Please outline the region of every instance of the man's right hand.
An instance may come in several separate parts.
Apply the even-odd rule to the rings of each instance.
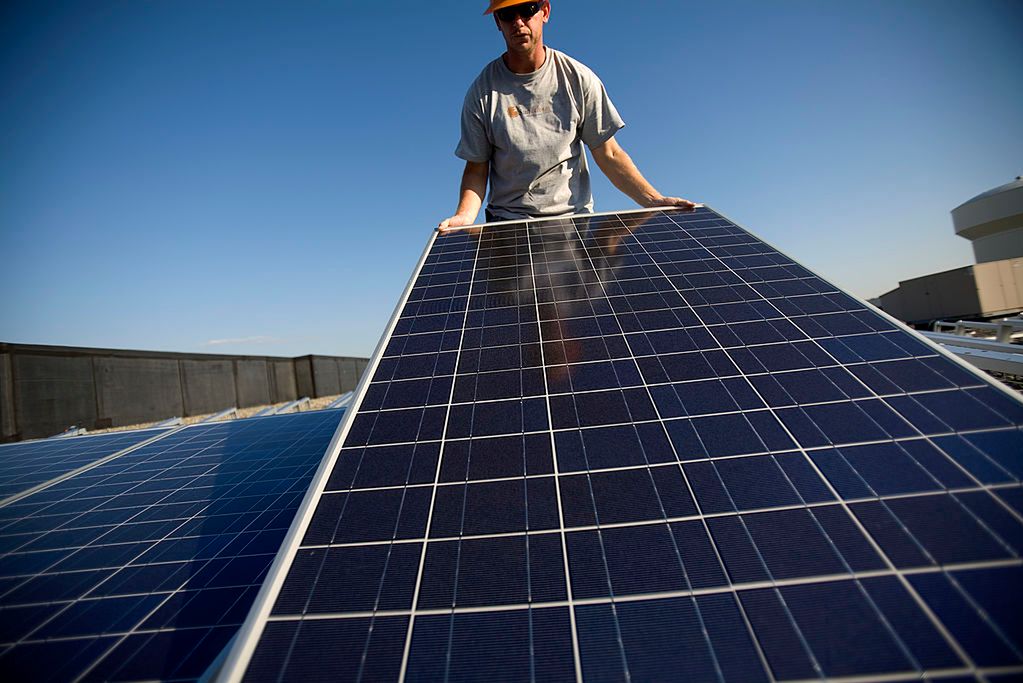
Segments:
[[[475,162],[467,161],[463,173],[459,195],[459,202],[456,210],[456,214],[438,223],[438,229],[441,234],[445,234],[465,229],[474,223],[482,205],[485,196],[489,172],[489,162]]]
[[[460,230],[472,225],[476,218],[461,214],[457,214],[441,221],[438,225],[438,230],[443,234]]]

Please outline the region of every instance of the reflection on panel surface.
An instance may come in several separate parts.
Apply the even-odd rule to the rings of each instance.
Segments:
[[[329,472],[262,624],[254,622],[255,648],[231,674],[253,681],[288,679],[405,680],[683,680],[742,681],[885,676],[893,680],[1023,672],[1019,571],[1023,539],[1019,495],[1023,461],[1023,404],[707,208],[688,213],[674,210],[495,225],[435,239],[407,295]]]
[[[323,411],[188,427],[55,484],[0,509],[0,670],[6,680],[59,681],[82,680],[197,680],[238,630],[344,411]]]

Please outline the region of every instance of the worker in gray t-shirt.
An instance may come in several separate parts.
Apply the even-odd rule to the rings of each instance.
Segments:
[[[691,201],[662,195],[648,183],[613,136],[625,125],[598,78],[587,66],[543,44],[543,26],[550,19],[550,1],[490,0],[486,14],[493,12],[508,51],[485,67],[466,93],[461,116],[461,138],[455,154],[466,161],[456,213],[438,224],[442,232],[474,224],[490,182],[487,221],[564,215],[592,211],[593,202],[583,142],[589,148],[596,163],[616,187],[644,207],[663,206],[694,207]]]

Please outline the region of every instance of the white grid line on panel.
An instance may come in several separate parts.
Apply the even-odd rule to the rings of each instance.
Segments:
[[[901,574],[911,576],[1000,568],[1023,567],[1023,559],[945,564],[939,567],[915,567],[896,570],[863,570],[847,573],[816,575],[776,579],[774,585],[769,581],[748,581],[712,587],[683,589],[672,591],[618,594],[613,597],[577,598],[571,604],[578,605],[609,604],[612,600],[620,602],[632,602],[668,598],[724,594],[735,594],[746,591],[768,589],[775,585],[785,587],[891,577]],[[363,618],[373,616],[409,615],[411,610],[373,610],[271,615],[269,621],[288,621],[345,618]],[[454,607],[455,613],[470,613],[495,610],[524,609],[529,607],[568,606],[569,600],[550,600],[541,602],[511,603],[503,605]],[[55,604],[71,604],[77,602],[99,602],[113,597],[120,598],[143,597],[150,595],[173,595],[181,593],[200,593],[204,588],[190,589],[170,589],[151,592],[119,593],[115,596],[92,597],[59,601]],[[24,642],[39,642],[43,640],[70,640],[95,637],[95,633],[86,635],[53,637],[35,639],[25,637]],[[138,633],[176,630],[176,626],[144,629],[139,628],[109,633]],[[450,614],[453,608],[419,608],[417,614]],[[252,584],[219,585],[217,589],[248,588]],[[530,532],[530,535],[555,535],[559,530]],[[47,603],[26,603],[18,607],[28,607],[51,604]],[[521,532],[502,535],[507,537],[522,536]],[[207,625],[184,628],[208,628]],[[394,544],[411,542],[400,540]],[[0,645],[11,645],[14,640]]]
[[[873,393],[868,396],[834,399],[814,402],[793,400],[791,404],[771,406],[766,404],[762,407],[711,412],[696,413],[684,416],[658,418],[664,420],[698,420],[702,418],[756,413],[797,408],[864,403],[887,398],[923,396],[937,394],[949,394],[959,392],[963,388],[955,387],[883,394]],[[700,382],[711,382],[729,379],[739,380],[759,376],[774,376],[782,373],[759,373],[746,375],[734,375],[681,382],[654,383],[553,393],[456,402],[450,405],[461,406],[510,402],[518,402],[530,398],[541,398],[545,396],[572,396],[622,391],[628,389],[641,389],[653,387],[677,386],[683,384],[694,384]],[[440,403],[362,411],[362,415],[418,410],[431,407],[440,407]],[[998,431],[1011,431],[1018,428],[1010,425],[994,427],[952,431],[948,434]],[[639,420],[635,422],[587,425],[581,426],[577,429],[595,429],[612,426],[623,426],[656,420]],[[565,431],[578,428],[572,427],[560,427],[553,431]],[[469,439],[474,437],[456,437],[452,441]],[[462,376],[470,376],[483,373],[470,373]],[[480,435],[484,437],[502,435]],[[830,367],[847,367],[845,366],[826,366]],[[966,388],[984,388],[979,386]],[[936,415],[935,420],[941,421]],[[630,360],[626,358],[617,361]],[[921,433],[921,437],[928,438]]]
[[[549,436],[550,457],[554,478],[554,497],[558,507],[559,538],[562,552],[562,571],[565,576],[565,593],[568,598],[567,603],[569,607],[569,623],[572,639],[572,662],[577,683],[582,683],[582,659],[579,649],[579,634],[574,606],[575,594],[572,587],[572,577],[569,573],[569,555],[565,531],[565,510],[562,504],[562,487],[559,479],[558,450],[554,443],[553,424],[550,413],[550,391],[547,385],[547,374],[543,371],[543,404],[546,411],[547,423],[546,431]],[[525,227],[526,241],[526,248],[529,255],[529,280],[532,287],[533,310],[536,316],[537,338],[540,345],[540,359],[541,367],[546,368],[546,361],[543,349],[543,329],[540,323],[540,302],[536,292],[536,260],[528,222]],[[532,634],[530,634],[530,667],[534,666]],[[524,446],[523,451],[523,475],[528,474],[525,463],[526,451]],[[526,546],[528,554],[529,545],[528,540]],[[529,558],[527,554],[527,568],[529,565]]]
[[[560,529],[559,534],[562,556],[562,568],[565,578],[568,599],[573,653],[573,662],[577,683],[582,682],[582,665],[574,603],[575,598],[571,578],[564,520],[564,510],[562,501],[557,450],[554,434],[545,351],[543,345],[543,329],[540,308],[540,299],[536,284],[537,266],[536,251],[529,233],[529,222],[523,226],[526,236],[529,255],[530,281],[532,288],[532,298],[534,303],[540,348],[540,355],[543,372],[544,397],[552,461],[555,478],[555,489]],[[549,273],[546,259],[544,259],[544,272]],[[539,246],[540,255],[544,254],[542,240]],[[621,649],[621,636],[618,632],[617,637]],[[627,662],[623,662],[628,677]]]
[[[407,671],[408,661],[411,649],[414,628],[415,616],[414,611],[418,603],[425,564],[427,546],[424,544],[420,554],[413,594],[412,608],[413,612],[409,619],[398,677],[398,681],[404,681]],[[439,481],[445,448],[445,437],[447,432],[455,386],[452,381],[441,439],[441,445],[437,461],[426,524],[426,531],[428,535],[431,526],[436,496],[437,482]],[[470,289],[476,275],[476,263],[482,248],[483,241],[482,237],[475,245],[474,264],[469,284]],[[464,327],[462,329],[455,361],[456,370],[461,356]],[[400,514],[395,524],[400,523]]]
[[[680,523],[799,510],[812,510],[817,508],[840,507],[839,500],[755,508],[746,508],[736,511],[712,512],[704,512],[693,515],[667,517],[662,519],[648,519],[577,526],[494,533],[468,534],[457,536],[418,537],[414,538],[315,544],[302,544],[302,549],[318,549],[375,546],[396,543],[430,543],[447,542],[460,539],[467,540],[508,537],[559,532],[569,533],[602,529],[639,527],[659,523]],[[881,497],[850,499],[845,502],[851,505],[896,500],[943,496],[961,492],[982,492],[982,489],[967,489],[963,491],[937,491],[912,494],[894,494]],[[1019,556],[1012,552],[1013,557]],[[644,467],[632,468],[638,470]],[[670,463],[665,467],[671,467]]]
[[[438,482],[437,486],[444,487],[546,478],[557,476],[563,477],[591,473],[606,473],[631,471],[649,468],[668,468],[682,465],[721,462],[773,456],[796,456],[800,454],[800,450],[791,450],[724,456],[716,458],[700,458],[677,462],[654,463],[649,465],[628,465],[612,467],[593,468],[585,470],[570,470],[557,475],[553,472],[534,474],[511,475],[498,477],[484,477],[460,480],[450,480]],[[969,486],[946,487],[935,479],[935,487],[897,493],[876,494],[869,497],[862,496],[846,497],[846,501],[852,503],[876,500],[887,500],[930,495],[980,492],[1003,489],[1020,488],[1021,484],[1010,482]],[[355,487],[325,491],[324,494],[342,494],[396,490],[408,488],[424,488],[432,485],[427,482],[377,486]],[[869,442],[875,444],[898,443],[912,441],[922,441],[921,437],[911,437],[897,441],[887,441]],[[866,487],[872,489],[856,468],[849,464],[850,468],[858,475]],[[832,447],[818,447],[816,451],[832,450]],[[805,505],[826,504],[833,501],[824,501]],[[807,448],[807,453],[815,452]],[[926,473],[926,469],[921,466],[921,470]]]
[[[680,599],[716,595],[737,595],[747,592],[831,583],[854,582],[882,578],[895,578],[901,575],[913,576],[972,570],[1023,566],[1023,562],[1015,560],[991,562],[951,564],[943,567],[921,568],[894,571],[890,570],[873,570],[839,574],[818,575],[745,582],[704,588],[692,588],[644,593],[632,593],[568,600],[443,607],[416,609],[362,610],[308,613],[300,615],[271,615],[269,621],[286,622],[365,618],[375,616],[389,616],[471,614],[489,612],[594,605],[611,605],[615,603],[642,602],[666,599]]]

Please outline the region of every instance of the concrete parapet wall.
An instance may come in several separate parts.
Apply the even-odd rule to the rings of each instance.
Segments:
[[[227,407],[238,406],[238,398],[236,392],[235,366],[232,358],[220,360],[181,360],[179,366],[181,373],[186,414],[192,415],[219,411]]]
[[[0,436],[15,433],[16,425],[13,411],[14,405],[11,358],[9,353],[2,353],[0,357]]]
[[[312,398],[337,394],[354,389],[369,360],[326,356],[305,356],[298,358],[213,355],[82,348],[0,343],[0,442],[45,437],[60,433],[71,425],[95,429],[136,424],[174,417],[204,414],[231,407],[245,407],[292,400],[304,396]]]
[[[166,358],[98,356],[91,359],[94,367],[93,386],[82,387],[82,393],[94,392],[96,396],[97,414],[92,424],[96,428],[103,428],[130,425],[162,418],[149,416],[160,415],[172,417],[185,415],[185,403],[181,385],[180,361]],[[69,423],[89,428],[88,418],[83,416],[80,421]]]
[[[344,393],[355,388],[360,380],[368,365],[368,360],[359,358],[338,358],[340,385],[346,388],[339,393]]]
[[[71,425],[93,424],[99,426],[97,408],[96,386],[92,359],[86,356],[73,356],[45,355],[34,353],[18,353],[11,351],[13,409],[15,429],[21,432],[27,426],[32,427],[31,436],[43,436],[59,433]]]
[[[285,359],[271,361],[272,372],[270,376],[271,380],[271,403],[278,403],[299,398],[296,376],[296,370],[297,360]]]
[[[271,395],[272,385],[269,367],[271,361],[263,360],[246,360],[242,359],[234,361],[235,369],[235,388],[237,399],[240,405],[259,405],[271,403]]]
[[[310,395],[314,395],[314,384],[311,360],[311,356],[305,356],[294,359],[294,370],[297,389],[297,393],[302,396]]]

